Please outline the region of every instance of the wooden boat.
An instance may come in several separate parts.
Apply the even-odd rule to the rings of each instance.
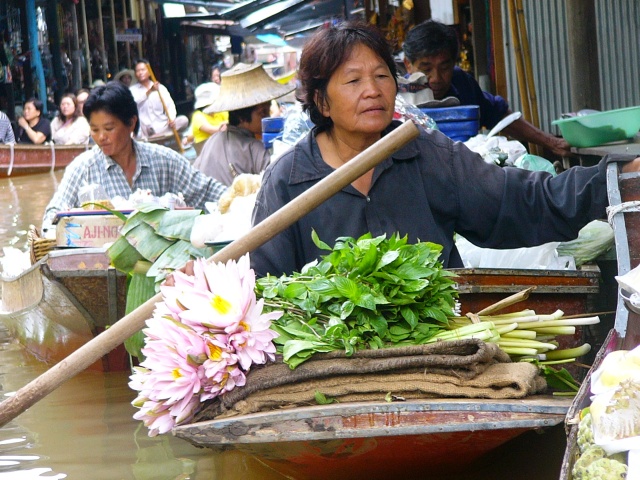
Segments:
[[[474,473],[463,478],[481,478],[474,469],[489,454],[514,443],[526,433],[556,426],[561,430],[571,399],[549,395],[537,395],[517,400],[499,400],[435,398],[397,402],[344,403],[293,408],[222,418],[175,427],[173,434],[194,444],[218,451],[233,449],[254,455],[262,462],[290,477],[307,479],[398,478],[449,478],[454,474]],[[536,285],[534,293],[524,302],[518,304],[514,309],[532,308],[539,312],[561,308],[567,315],[586,313],[599,293],[599,272],[474,269],[459,270],[460,300],[464,311],[474,312],[529,286]],[[548,442],[544,435],[526,438],[521,461],[530,462],[541,442]],[[527,478],[519,474],[505,472],[499,473],[494,469],[487,478]],[[556,479],[562,462],[560,454],[555,461],[546,459],[551,472]],[[564,444],[555,447],[562,453]],[[540,473],[535,479],[548,478]]]
[[[615,323],[597,354],[591,369],[585,379],[567,414],[566,421],[567,442],[562,465],[560,480],[572,480],[571,471],[580,453],[577,444],[578,426],[575,421],[581,410],[590,405],[591,373],[599,367],[608,353],[618,350],[630,350],[640,344],[640,310],[628,305],[625,301],[621,291],[618,291]],[[640,264],[640,212],[632,202],[640,201],[640,173],[618,174],[617,164],[613,163],[608,166],[607,179],[609,202],[615,213],[611,215],[615,241],[619,275],[623,275]]]
[[[109,266],[109,260],[104,248],[77,248],[51,251],[25,271],[13,278],[0,277],[2,296],[0,319],[7,327],[14,338],[24,345],[27,350],[39,359],[48,363],[57,363],[112,324],[124,316],[126,301],[126,276]],[[119,347],[90,368],[107,371],[123,371],[130,368],[128,358],[124,347]]]
[[[90,148],[88,145],[56,145],[52,144],[44,145],[10,144],[0,144],[0,178],[21,175],[44,173],[55,170],[64,168],[78,155]]]

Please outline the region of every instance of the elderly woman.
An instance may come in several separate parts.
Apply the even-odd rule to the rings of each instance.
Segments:
[[[51,128],[50,121],[46,118],[42,116],[43,110],[43,104],[39,99],[31,98],[25,102],[22,115],[18,120],[19,129],[17,139],[18,143],[33,144],[42,144],[47,141],[51,141]]]
[[[88,122],[78,107],[75,95],[70,92],[62,96],[59,107],[59,113],[51,123],[51,132],[52,140],[57,144],[87,144],[90,137],[90,128]]]
[[[367,232],[375,236],[396,233],[408,236],[410,242],[429,241],[443,245],[441,260],[445,267],[462,267],[462,262],[454,243],[454,232],[480,246],[495,248],[515,248],[575,238],[580,228],[590,221],[604,216],[607,204],[606,183],[606,163],[614,161],[626,162],[622,170],[639,170],[640,160],[629,156],[607,157],[592,168],[575,167],[553,178],[551,174],[489,165],[461,143],[452,141],[438,131],[422,131],[420,136],[261,247],[252,252],[251,261],[257,275],[289,273],[324,254],[313,243],[311,234],[314,229],[324,242],[331,244],[340,236],[358,237]],[[299,97],[315,126],[295,147],[266,169],[254,211],[253,223],[259,222],[342,166],[397,126],[392,120],[397,89],[395,64],[386,41],[379,31],[367,25],[347,23],[318,31],[306,44],[301,57],[298,75],[300,82]]]
[[[92,137],[96,146],[76,157],[66,169],[60,185],[46,209],[43,221],[43,230],[47,229],[58,212],[80,206],[78,191],[82,185],[98,184],[103,186],[109,198],[120,196],[127,198],[138,189],[149,189],[154,196],[161,196],[167,193],[182,193],[188,206],[204,208],[206,202],[215,202],[226,189],[224,185],[193,168],[185,157],[168,148],[151,143],[142,143],[133,139],[139,128],[138,112],[135,101],[129,89],[120,82],[113,81],[92,90],[84,106],[84,112],[89,122]]]

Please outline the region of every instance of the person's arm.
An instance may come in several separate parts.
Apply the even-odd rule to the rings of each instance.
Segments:
[[[177,111],[174,103],[169,92],[164,85],[157,83],[156,88],[158,89],[158,93],[161,97],[164,102],[166,108],[165,112],[168,118],[169,127],[174,128],[175,126],[175,120],[177,115]]]
[[[6,118],[6,123],[5,127],[6,129],[2,141],[4,143],[15,143],[15,138],[12,126],[8,118]]]
[[[199,130],[210,135],[211,135],[220,131],[226,128],[227,123],[223,123],[218,125],[213,125],[207,122],[203,122],[199,127]]]
[[[562,157],[567,157],[572,155],[569,144],[563,138],[559,138],[541,130],[522,118],[520,118],[507,127],[502,130],[505,134],[523,143],[531,143],[542,146],[550,151],[555,155]]]
[[[19,124],[23,129],[33,144],[41,144],[45,142],[46,138],[46,134],[42,132],[33,129],[29,124],[27,120],[22,117],[18,120]]]

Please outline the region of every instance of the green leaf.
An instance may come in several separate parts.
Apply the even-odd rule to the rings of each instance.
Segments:
[[[333,403],[337,403],[337,400],[333,398],[328,398],[323,394],[320,391],[316,390],[314,394],[315,399],[318,404],[321,405],[325,405]]]
[[[376,266],[376,270],[379,270],[390,264],[396,260],[399,256],[399,253],[396,251],[389,251],[385,253],[384,254]]]
[[[292,283],[287,285],[284,289],[283,294],[284,298],[290,299],[297,298],[301,297],[307,293],[307,288],[305,284],[297,283]]]
[[[146,259],[153,262],[170,246],[175,243],[167,239],[156,234],[152,227],[151,227],[145,223],[140,223],[126,234],[126,238],[131,245]]]
[[[109,256],[111,264],[118,270],[125,273],[130,273],[134,268],[137,262],[145,258],[123,237],[121,236],[108,248],[107,252]]]
[[[354,300],[358,299],[359,293],[358,284],[352,280],[348,278],[338,276],[333,278],[333,283],[340,294],[349,299]]]
[[[180,239],[189,242],[192,229],[196,218],[202,214],[201,210],[169,210],[162,216],[156,230],[156,234],[172,239]]]
[[[330,246],[320,240],[315,230],[316,229],[312,230],[312,240],[316,246],[317,247],[322,250],[332,250]]]

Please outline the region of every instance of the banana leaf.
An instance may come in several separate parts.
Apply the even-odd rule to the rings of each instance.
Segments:
[[[196,218],[202,213],[201,210],[169,210],[160,219],[159,224],[156,229],[156,233],[167,238],[178,239],[184,240],[188,242],[190,241],[190,235]]]
[[[120,236],[107,250],[107,254],[109,255],[111,264],[118,270],[125,273],[131,272],[137,262],[144,259],[140,253],[129,243],[125,237]]]
[[[168,211],[165,207],[155,206],[158,208],[142,210],[137,210],[130,215],[127,219],[120,232],[122,236],[125,235],[134,228],[143,223],[145,223],[155,228],[160,221],[160,218]]]
[[[131,273],[128,284],[126,306],[126,314],[130,313],[146,301],[154,296],[156,292],[155,287],[155,282],[153,278],[149,277],[144,273]],[[130,355],[143,359],[141,350],[144,346],[144,333],[140,330],[134,334],[125,341],[125,348]]]
[[[193,246],[190,242],[183,240],[177,240],[174,244],[167,248],[157,260],[153,264],[147,273],[148,277],[155,277],[156,282],[162,281],[168,272],[182,267],[189,261],[194,258],[203,257],[207,258],[213,254],[213,249],[209,248],[199,249]]]
[[[151,226],[145,223],[140,223],[126,234],[127,241],[146,259],[153,262],[169,247],[175,242],[158,235]]]

